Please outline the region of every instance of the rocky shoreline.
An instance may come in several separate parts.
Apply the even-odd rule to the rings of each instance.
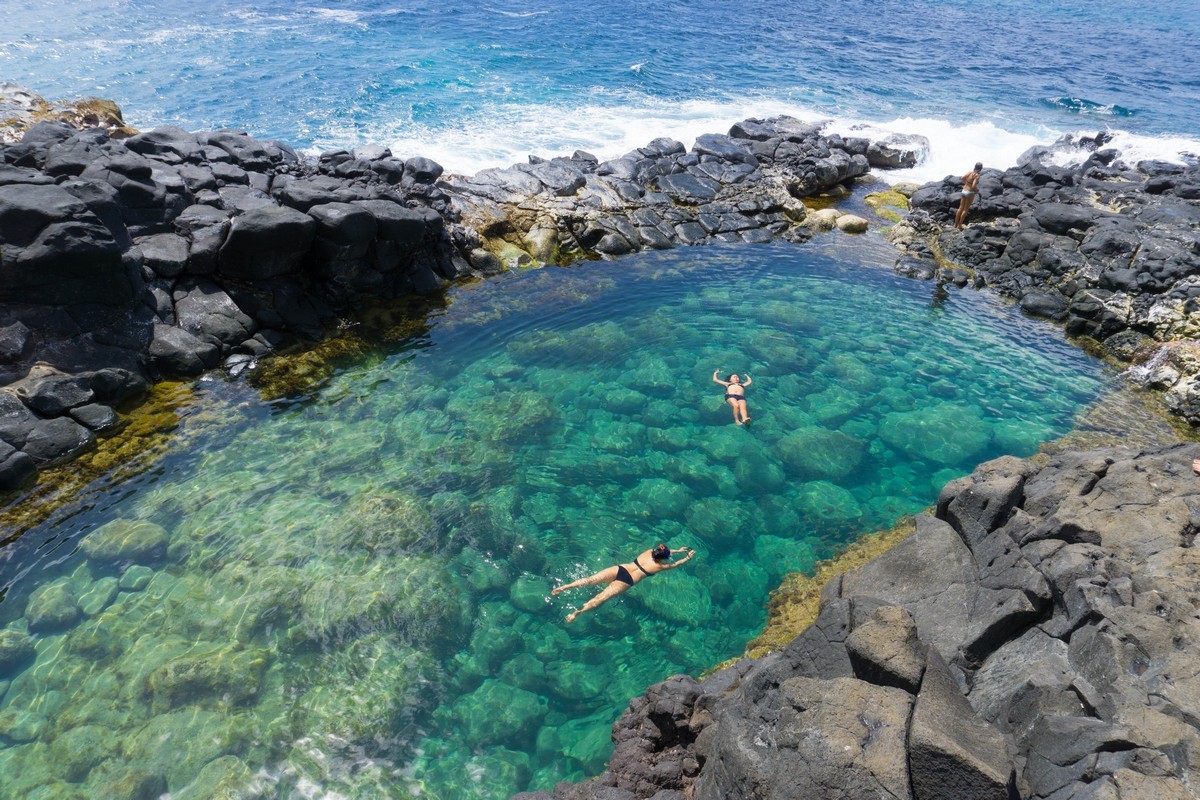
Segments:
[[[803,198],[838,191],[871,169],[911,165],[925,146],[920,140],[845,139],[794,119],[748,120],[691,147],[664,138],[610,162],[582,153],[466,176],[447,175],[427,158],[397,159],[381,147],[303,158],[288,147],[230,130],[196,134],[169,127],[139,134],[124,127],[117,119],[34,120],[16,143],[0,144],[0,491],[26,487],[40,469],[72,459],[122,423],[117,410],[164,377],[253,369],[258,359],[316,341],[370,301],[436,291],[454,281],[514,268],[713,241],[803,240],[822,229],[860,230],[867,220],[804,207]],[[741,797],[952,798],[1181,798],[1197,796],[1200,568],[1193,545],[1200,518],[1200,482],[1189,469],[1200,444],[1149,451],[1095,450],[990,462],[944,488],[935,513],[918,518],[915,533],[885,555],[827,584],[816,623],[778,652],[725,669],[702,681],[676,676],[635,699],[612,732],[616,747],[608,772],[591,782],[518,797],[619,800]],[[1012,170],[987,170],[966,231],[947,229],[959,188],[952,178],[915,189],[907,218],[891,229],[903,275],[992,289],[1121,359],[1183,419],[1200,424],[1200,189],[1200,164],[1123,163],[1101,136],[1030,151]],[[1078,167],[1057,166],[1063,155],[1080,155]]]
[[[612,730],[615,749],[608,771],[589,783],[517,795],[520,800],[665,800],[774,797],[944,800],[1194,798],[1200,775],[1200,663],[1194,649],[1200,638],[1200,558],[1194,545],[1200,511],[1200,480],[1190,470],[1200,444],[1183,444],[1155,450],[1099,449],[1025,460],[1003,457],[944,487],[934,513],[917,517],[915,532],[890,551],[826,584],[817,621],[787,646],[759,660],[747,659],[700,682],[681,675],[655,685],[633,702]]]
[[[713,240],[747,242],[807,238],[813,225],[865,230],[866,220],[832,211],[809,216],[800,198],[835,189],[877,167],[914,164],[926,142],[903,137],[881,142],[821,135],[820,127],[785,118],[740,123],[726,135],[701,136],[689,152],[682,143],[664,139],[605,163],[585,153],[462,176],[443,176],[441,166],[425,158],[396,159],[383,147],[324,153],[317,159],[301,157],[285,144],[257,141],[241,131],[193,133],[169,127],[138,134],[122,125],[75,128],[92,118],[64,120],[31,119],[19,142],[0,145],[0,491],[22,488],[43,468],[71,460],[122,422],[114,409],[141,396],[150,382],[171,377],[192,377],[220,366],[234,374],[254,366],[259,358],[319,339],[370,302],[437,291],[453,281],[524,265],[559,263]],[[10,84],[7,96],[29,104]]]

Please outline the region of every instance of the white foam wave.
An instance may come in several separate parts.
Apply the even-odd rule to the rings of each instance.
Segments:
[[[525,18],[545,15],[551,12],[543,10],[539,11],[519,12],[508,11],[489,7],[484,9],[489,12],[508,17],[515,18]]]
[[[876,176],[890,183],[909,181],[920,183],[963,174],[977,161],[998,169],[1009,168],[1029,147],[1054,143],[1065,131],[1027,125],[1011,131],[989,120],[961,123],[935,118],[908,117],[886,120],[836,117],[796,103],[767,97],[730,100],[694,100],[671,103],[640,97],[621,103],[596,103],[572,107],[497,105],[453,126],[417,124],[407,120],[382,123],[370,128],[332,130],[313,150],[386,142],[398,157],[425,156],[440,162],[450,173],[473,174],[482,169],[525,162],[530,154],[546,157],[572,154],[578,148],[605,160],[625,154],[660,136],[676,139],[690,147],[699,134],[726,132],[733,123],[748,118],[787,114],[807,121],[825,123],[827,132],[880,138],[890,133],[920,134],[931,142],[925,161],[908,170],[875,171]],[[1179,161],[1182,153],[1200,153],[1200,141],[1178,137],[1152,137],[1117,132],[1110,146],[1120,148],[1129,163],[1146,158]]]
[[[311,13],[316,16],[330,21],[350,25],[355,25],[366,27],[362,20],[362,14],[356,11],[340,9],[318,8],[309,9]]]
[[[1153,136],[1137,134],[1119,130],[1109,130],[1110,140],[1102,147],[1119,150],[1121,160],[1130,165],[1135,165],[1142,160],[1150,160],[1181,164],[1200,158],[1200,141],[1178,136]],[[1070,166],[1079,164],[1091,154],[1071,147],[1054,150],[1051,160],[1059,165]],[[1096,130],[1077,131],[1074,137],[1095,136]]]

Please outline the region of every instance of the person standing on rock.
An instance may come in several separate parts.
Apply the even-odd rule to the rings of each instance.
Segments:
[[[729,381],[722,380],[718,377],[720,370],[715,370],[713,374],[713,381],[726,387],[725,399],[732,407],[734,420],[737,425],[741,425],[750,420],[747,413],[747,406],[744,394],[745,388],[752,383],[752,379],[747,373],[745,383],[741,382],[739,375],[732,374]]]
[[[608,600],[622,593],[644,578],[662,571],[677,568],[695,556],[695,551],[689,547],[672,550],[666,544],[660,543],[651,549],[643,552],[628,563],[610,567],[588,577],[552,589],[551,594],[556,595],[569,589],[608,582],[608,586],[590,600],[586,602],[582,608],[567,615],[566,622],[570,623],[581,613],[594,609]],[[685,558],[675,563],[667,563],[673,554],[687,552]]]
[[[978,186],[983,166],[981,162],[977,162],[973,170],[962,177],[963,187],[961,194],[960,204],[956,214],[954,224],[956,229],[962,228],[969,209],[979,192]]]

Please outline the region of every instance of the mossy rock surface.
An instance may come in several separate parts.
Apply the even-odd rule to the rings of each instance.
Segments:
[[[269,663],[269,654],[260,648],[242,648],[238,646],[199,645],[190,653],[170,661],[157,668],[148,678],[148,688],[153,697],[153,709],[159,713],[186,704],[214,703],[220,706],[243,704],[258,694],[263,674]]]

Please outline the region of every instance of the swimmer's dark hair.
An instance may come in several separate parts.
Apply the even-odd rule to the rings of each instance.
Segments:
[[[975,165],[975,170],[977,171],[982,170],[983,166],[982,162],[977,162]]]
[[[652,558],[656,561],[662,561],[669,560],[671,556],[670,550],[666,544],[658,543],[651,551]]]

